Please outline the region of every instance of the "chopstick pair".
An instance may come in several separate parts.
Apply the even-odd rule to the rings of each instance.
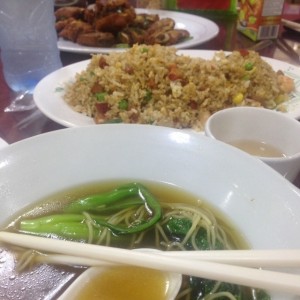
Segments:
[[[287,54],[289,58],[291,58],[295,63],[300,64],[300,56],[287,42],[283,39],[278,38],[275,42],[276,46],[282,51]]]
[[[281,20],[281,21],[284,26],[288,28],[290,28],[296,31],[299,31],[300,33],[300,24],[296,22],[290,20],[284,19]]]
[[[300,250],[238,250],[228,251],[224,250],[220,251],[199,251],[181,252],[179,251],[158,253],[142,252],[110,247],[59,240],[21,234],[5,232],[0,232],[0,241],[11,244],[31,249],[69,255],[69,257],[57,255],[52,256],[57,257],[56,262],[68,264],[73,261],[75,265],[81,264],[94,266],[101,265],[114,265],[118,264],[127,265],[131,265],[194,276],[214,280],[221,281],[268,290],[285,292],[293,294],[300,295],[300,275],[265,270],[235,265],[234,264],[246,262],[246,265],[252,265],[261,266],[264,261],[270,261],[264,265],[280,267],[297,267],[300,263]]]

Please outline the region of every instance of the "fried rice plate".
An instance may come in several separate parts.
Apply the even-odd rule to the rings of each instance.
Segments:
[[[255,106],[276,109],[280,104],[288,99],[288,94],[295,89],[293,80],[285,76],[281,71],[275,72],[269,64],[265,61],[254,51],[241,50],[227,54],[223,51],[217,52],[211,60],[186,56],[177,54],[175,48],[161,46],[136,45],[125,52],[93,55],[91,61],[85,70],[77,74],[74,81],[66,85],[64,100],[76,111],[93,118],[96,123],[107,123],[116,122],[150,124],[180,128],[191,128],[195,130],[202,130],[207,117],[218,110],[234,106]]]

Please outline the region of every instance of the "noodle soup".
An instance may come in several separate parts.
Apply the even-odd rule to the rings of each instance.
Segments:
[[[185,251],[223,249],[244,249],[248,247],[238,231],[225,216],[206,202],[185,191],[171,185],[151,182],[135,183],[130,183],[122,181],[112,181],[86,185],[58,193],[39,202],[19,215],[13,217],[6,227],[8,231],[39,235],[50,237],[131,249],[140,248],[154,248],[165,251],[180,250]],[[86,267],[80,266],[58,266],[47,263],[52,254],[43,255],[22,249],[9,248],[5,246],[2,251],[5,271],[0,274],[0,282],[6,282],[1,288],[1,294],[7,299],[56,299]],[[264,292],[227,283],[222,283],[195,277],[184,276],[181,289],[176,299],[202,299],[205,295],[212,294],[215,299],[225,299],[220,295],[229,294],[232,299],[269,299]],[[17,272],[17,266],[24,269]],[[18,265],[14,262],[17,257]],[[20,266],[23,261],[25,266]]]

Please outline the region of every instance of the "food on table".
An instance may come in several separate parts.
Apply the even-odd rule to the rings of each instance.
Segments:
[[[56,28],[58,36],[71,41],[85,46],[96,47],[110,47],[112,46],[127,47],[137,43],[142,44],[151,44],[172,45],[185,40],[190,36],[189,31],[182,29],[175,29],[175,21],[170,18],[161,18],[156,14],[136,14],[135,9],[129,4],[127,0],[97,0],[94,6],[85,8],[77,7],[62,7],[55,11],[56,21]]]
[[[94,118],[95,123],[108,123],[117,122],[150,124],[181,128],[192,128],[196,130],[202,130],[207,117],[218,110],[234,106],[254,106],[277,109],[288,99],[288,94],[294,90],[294,83],[292,79],[284,75],[281,71],[277,72],[255,52],[245,50],[235,51],[228,55],[222,51],[216,52],[213,58],[209,60],[181,55],[177,55],[175,48],[160,46],[135,45],[130,49],[121,53],[111,53],[107,55],[94,55],[85,71],[78,73],[72,82],[66,83],[64,99],[74,110]]]
[[[229,221],[207,203],[183,190],[165,184],[150,182],[141,183],[137,182],[127,183],[114,181],[82,186],[53,195],[38,204],[14,219],[6,229],[10,231],[76,241],[130,249],[139,248],[155,248],[165,251],[180,250],[185,251],[223,249],[244,249],[248,247],[242,237]],[[82,266],[57,268],[51,264],[52,253],[43,254],[22,249],[11,249],[4,250],[19,254],[19,267],[26,268],[20,273],[14,273],[14,280],[22,283],[22,279],[28,275],[27,280],[28,284],[17,289],[21,294],[30,292],[35,293],[43,284],[43,298],[50,299],[51,291],[53,298],[60,289],[65,289],[64,284],[86,268]],[[188,276],[184,276],[183,282],[178,299],[202,299],[209,294],[216,299],[224,299],[224,293],[231,299],[254,299],[258,300],[269,299],[265,292],[232,284],[225,283]],[[44,274],[35,280],[29,280],[40,273]],[[57,278],[56,273],[60,274],[59,280],[51,281],[51,278]],[[31,269],[26,270],[27,263],[31,263]],[[51,273],[45,266],[52,267]],[[45,283],[40,285],[45,277]],[[28,285],[32,287],[26,289]]]

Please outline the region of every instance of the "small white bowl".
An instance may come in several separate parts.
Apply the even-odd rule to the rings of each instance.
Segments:
[[[232,145],[236,145],[236,142],[260,143],[265,148],[271,147],[276,149],[283,156],[274,156],[270,153],[270,157],[264,156],[254,155],[284,176],[288,181],[293,181],[296,177],[300,170],[300,123],[296,120],[289,117],[280,112],[261,108],[249,107],[235,107],[219,111],[212,115],[207,121],[205,125],[205,133],[207,136]],[[250,149],[243,148],[243,150],[253,155]]]

